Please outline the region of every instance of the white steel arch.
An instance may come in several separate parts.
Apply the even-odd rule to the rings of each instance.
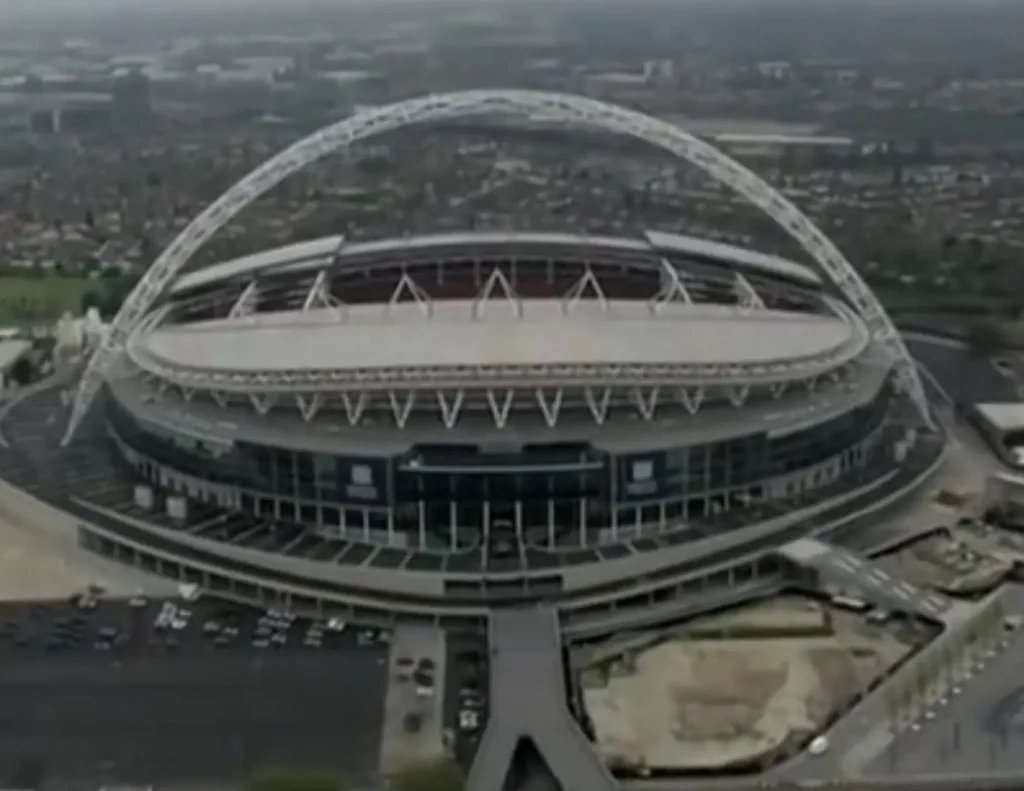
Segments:
[[[877,298],[829,238],[796,207],[750,170],[708,143],[671,124],[625,108],[574,95],[522,90],[474,90],[426,96],[366,110],[326,127],[297,142],[249,173],[208,206],[165,248],[123,304],[99,347],[89,362],[75,397],[63,443],[69,442],[96,395],[114,357],[191,256],[224,225],[250,203],[294,173],[325,156],[358,141],[413,124],[471,116],[512,116],[547,119],[593,127],[639,139],[685,160],[736,191],[774,220],[806,250],[862,317],[876,341],[888,347],[897,361],[898,385],[912,398],[925,422],[933,425],[917,370],[899,334]]]

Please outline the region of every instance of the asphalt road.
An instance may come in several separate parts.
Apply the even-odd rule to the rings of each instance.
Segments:
[[[1024,662],[1024,631],[1007,636],[1007,647],[971,672],[971,677],[955,685],[956,692],[922,718],[916,729],[905,731],[867,769],[868,775],[933,773],[937,772],[978,773],[1013,771],[1024,772],[1024,675],[1020,672]],[[1024,615],[1024,587],[1015,584],[1008,593],[1011,610]]]
[[[135,642],[99,652],[88,639],[72,649],[39,650],[32,645],[0,651],[0,787],[37,786],[43,789],[94,789],[103,785],[214,786],[238,781],[256,769],[273,765],[329,768],[355,786],[369,787],[376,777],[386,678],[386,645],[357,645],[355,640],[328,649],[310,650],[301,645],[258,650],[247,646],[200,648],[200,635],[172,650]]]
[[[904,337],[908,349],[915,358],[926,367],[955,401],[965,403],[980,402],[1019,401],[1015,383],[996,369],[989,360],[971,354],[965,346],[956,341],[909,333]]]

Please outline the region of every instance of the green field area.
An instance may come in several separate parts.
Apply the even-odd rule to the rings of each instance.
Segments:
[[[11,276],[0,276],[0,325],[56,320],[67,311],[80,315],[83,295],[95,289],[95,283],[85,278],[46,276],[42,277]]]

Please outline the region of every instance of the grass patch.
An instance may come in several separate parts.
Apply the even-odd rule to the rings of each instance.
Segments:
[[[14,324],[56,320],[68,310],[75,315],[80,314],[84,294],[98,290],[94,281],[80,277],[62,277],[50,275],[40,277],[18,276],[0,276],[0,324]]]

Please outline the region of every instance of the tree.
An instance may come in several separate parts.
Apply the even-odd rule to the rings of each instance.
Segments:
[[[36,375],[36,370],[28,354],[23,354],[16,359],[10,367],[8,371],[11,380],[20,386],[25,386],[32,382]]]
[[[454,760],[446,757],[438,759],[411,764],[394,774],[391,778],[390,788],[394,791],[464,791],[465,782],[461,769]]]
[[[268,768],[257,771],[250,777],[246,784],[246,791],[340,791],[340,785],[337,777],[330,772],[312,769],[277,768]]]
[[[94,308],[100,309],[103,304],[103,299],[101,295],[92,290],[87,290],[82,295],[80,302],[80,311],[81,315],[85,315],[90,308]]]

